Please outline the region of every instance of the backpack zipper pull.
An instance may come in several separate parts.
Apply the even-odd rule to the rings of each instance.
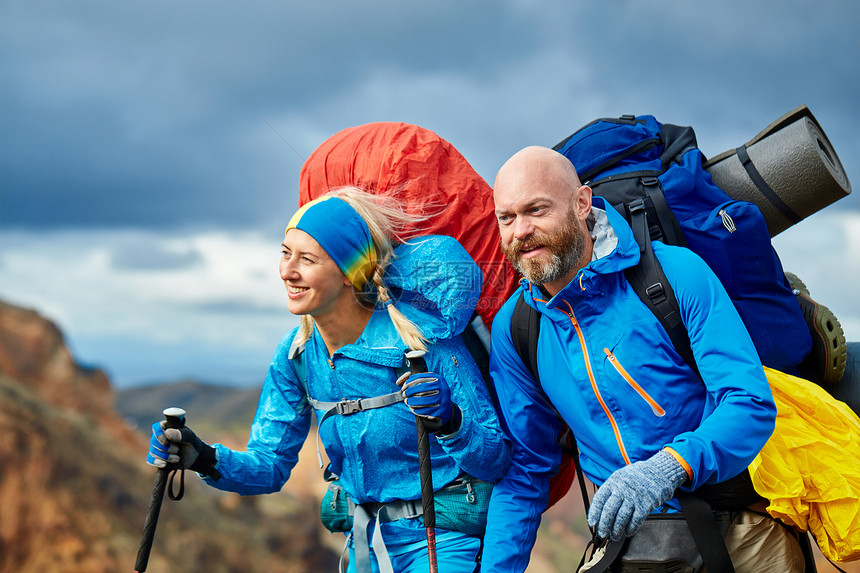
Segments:
[[[722,220],[723,226],[731,233],[736,232],[736,226],[730,215],[729,215],[725,209],[721,209],[718,214],[719,214]]]

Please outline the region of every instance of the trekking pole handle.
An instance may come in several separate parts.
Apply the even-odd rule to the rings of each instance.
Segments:
[[[185,426],[185,417],[186,413],[183,409],[176,407],[171,407],[164,410],[163,414],[165,417],[166,428],[180,429]]]
[[[418,450],[423,517],[426,530],[428,546],[428,557],[430,573],[437,573],[438,569],[436,554],[435,527],[435,512],[430,454],[429,433],[422,417],[416,416],[416,423],[418,442]],[[412,374],[424,373],[428,371],[424,357],[426,352],[422,350],[413,350],[406,353],[406,359]]]
[[[428,371],[424,357],[427,353],[422,350],[412,350],[407,352],[406,353],[406,360],[412,374],[423,373]]]
[[[157,470],[139,549],[135,565],[135,573],[143,573],[146,569],[154,538],[155,531],[168,479],[169,473],[174,468],[164,467]],[[181,429],[185,424],[185,411],[180,408],[173,407],[163,410],[166,428]]]

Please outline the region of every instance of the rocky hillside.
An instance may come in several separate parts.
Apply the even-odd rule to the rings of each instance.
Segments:
[[[155,472],[142,461],[147,448],[147,437],[127,424],[114,409],[115,394],[105,372],[76,365],[57,326],[34,312],[0,302],[0,525],[0,571],[22,573],[100,572],[132,571]],[[165,500],[148,569],[152,573],[179,570],[193,572],[288,572],[334,570],[338,557],[317,531],[318,502],[307,495],[278,494],[279,504],[218,492],[201,485],[195,475],[189,475],[185,499],[177,503]]]

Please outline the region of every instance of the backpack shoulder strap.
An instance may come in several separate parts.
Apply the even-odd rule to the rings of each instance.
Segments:
[[[630,222],[634,237],[640,248],[640,260],[638,264],[625,270],[625,276],[638,296],[652,311],[666,331],[676,350],[690,367],[698,374],[698,369],[692,351],[688,333],[681,319],[680,307],[661,265],[654,254],[649,233],[644,201],[640,198],[630,203]]]
[[[540,329],[540,318],[539,313],[525,302],[522,292],[515,305],[511,321],[511,334],[514,348],[522,361],[531,373],[536,382],[540,385],[537,364],[537,345]],[[590,502],[584,475],[579,462],[579,453],[575,437],[569,427],[558,412],[553,406],[557,417],[565,424],[565,430],[559,438],[559,443],[563,453],[569,457],[574,465],[586,513],[590,506]]]
[[[539,313],[525,302],[522,291],[516,302],[511,321],[511,335],[514,348],[522,361],[531,373],[534,379],[540,384],[537,365],[537,345],[540,327],[540,318]]]
[[[303,356],[304,344],[298,344],[295,339],[294,339],[288,352],[288,358],[292,364],[297,376],[298,380],[302,385],[307,395],[308,393],[307,376]]]

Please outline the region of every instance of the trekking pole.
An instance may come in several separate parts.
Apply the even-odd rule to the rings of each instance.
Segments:
[[[146,570],[153,541],[157,522],[159,515],[170,472],[173,464],[168,464],[168,467],[158,468],[155,479],[151,498],[145,522],[141,541],[135,565],[135,573],[142,573]],[[167,428],[181,429],[185,424],[185,411],[179,408],[168,408],[163,411]]]
[[[425,523],[428,548],[429,573],[438,573],[435,533],[435,512],[430,455],[429,433],[422,418],[416,415],[416,420],[421,491],[424,523]],[[425,352],[421,350],[413,350],[406,353],[406,358],[412,374],[427,372],[427,368],[424,358]]]

